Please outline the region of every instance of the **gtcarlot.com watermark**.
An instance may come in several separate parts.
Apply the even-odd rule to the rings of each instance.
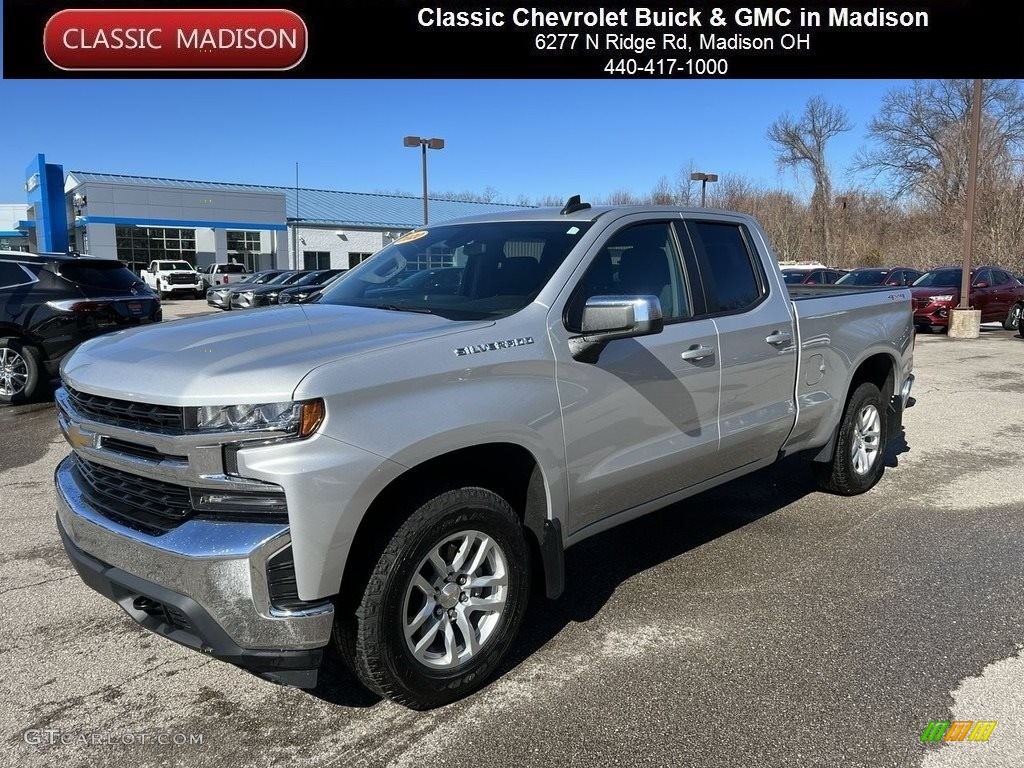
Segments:
[[[166,746],[181,747],[203,745],[204,734],[199,733],[145,732],[112,732],[106,731],[84,732],[72,732],[55,729],[29,729],[24,732],[23,737],[25,744],[51,746]]]

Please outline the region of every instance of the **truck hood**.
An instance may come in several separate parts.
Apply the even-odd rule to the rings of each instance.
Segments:
[[[492,324],[488,322],[454,322],[437,316],[368,308],[317,304],[304,306],[296,305],[174,321],[98,337],[79,346],[61,365],[62,379],[76,389],[119,399],[176,406],[288,401],[300,380],[316,366],[373,351],[444,335],[464,333]]]

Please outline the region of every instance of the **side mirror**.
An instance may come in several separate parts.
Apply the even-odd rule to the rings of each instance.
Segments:
[[[572,357],[582,362],[596,362],[600,352],[609,341],[624,338],[630,338],[660,333],[663,328],[663,315],[659,299],[653,295],[643,296],[595,296],[588,299],[584,307],[581,324],[582,335],[568,339]]]
[[[973,287],[976,288],[985,288],[989,287],[989,283],[986,281],[979,281],[975,283],[974,282]]]

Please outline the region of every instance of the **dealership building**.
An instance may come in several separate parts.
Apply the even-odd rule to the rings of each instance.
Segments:
[[[0,205],[0,248],[40,252],[77,252],[122,260],[140,270],[154,259],[184,260],[200,268],[213,263],[242,262],[252,271],[271,268],[349,268],[409,230],[422,226],[422,198],[413,196],[324,190],[149,177],[74,170],[65,173],[61,165],[50,163],[40,153],[26,169],[26,203]],[[429,199],[430,222],[507,210],[517,206]]]

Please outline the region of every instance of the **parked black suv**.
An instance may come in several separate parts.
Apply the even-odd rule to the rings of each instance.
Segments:
[[[136,325],[160,321],[162,312],[159,299],[140,278],[116,260],[73,256],[0,251],[0,403],[24,402],[34,395],[40,383],[56,376],[62,358],[81,342],[98,335]]]

